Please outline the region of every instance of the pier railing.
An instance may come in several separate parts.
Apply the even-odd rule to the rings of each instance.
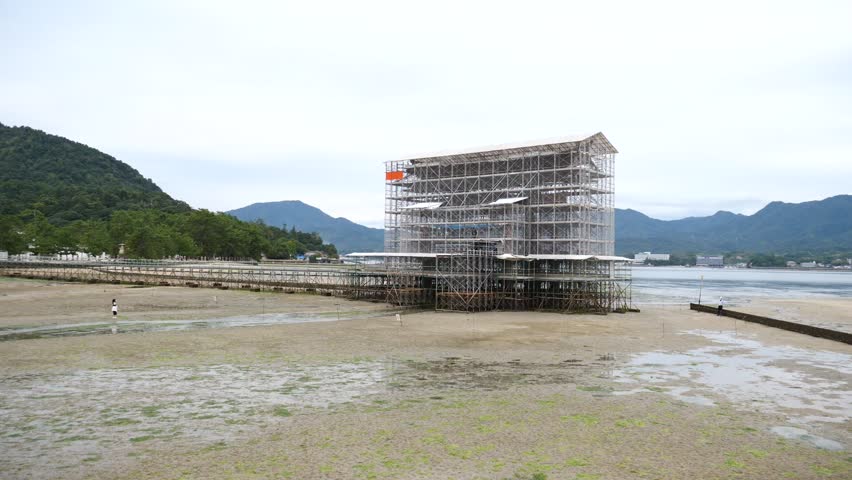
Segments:
[[[70,261],[51,258],[40,261],[26,260],[12,260],[0,261],[0,275],[25,278],[103,283],[171,286],[208,287],[226,289],[243,289],[276,291],[287,293],[306,292],[369,300],[386,300],[392,287],[390,276],[351,265],[329,265],[313,264],[265,266],[213,261],[209,262],[101,260]]]

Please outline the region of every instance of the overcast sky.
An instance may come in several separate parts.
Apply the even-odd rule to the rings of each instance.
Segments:
[[[360,223],[381,227],[383,214],[383,161],[423,152],[602,131],[620,152],[616,159],[616,205],[665,219],[711,214],[720,209],[749,214],[773,200],[799,202],[852,192],[852,1],[579,2],[327,2],[33,1],[0,0],[0,123],[26,125],[82,142],[127,162],[172,195],[196,207],[224,211],[257,202],[297,199]]]

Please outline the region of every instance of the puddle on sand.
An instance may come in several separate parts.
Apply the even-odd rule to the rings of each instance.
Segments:
[[[89,335],[110,334],[116,326],[119,334],[146,332],[188,330],[192,329],[237,327],[314,322],[323,322],[361,318],[374,318],[388,315],[390,311],[372,310],[367,312],[343,313],[338,316],[336,312],[312,313],[275,313],[192,320],[166,320],[120,321],[116,324],[109,322],[90,322],[32,327],[0,329],[0,341]]]
[[[821,437],[809,434],[808,431],[800,428],[781,426],[777,426],[770,429],[773,432],[787,439],[798,440],[806,442],[823,449],[834,451],[841,451],[845,449],[841,443]]]
[[[849,386],[852,375],[852,355],[832,352],[807,350],[786,346],[767,346],[755,340],[730,333],[719,333],[694,330],[684,334],[704,336],[716,344],[683,352],[648,352],[633,356],[627,365],[617,370],[612,377],[619,383],[652,385],[681,400],[702,405],[714,405],[712,398],[720,396],[736,404],[756,410],[786,414],[789,421],[800,424],[825,423],[847,423],[852,417],[852,391]],[[619,392],[624,395],[648,390],[640,388]]]
[[[386,368],[381,361],[324,365],[271,367],[222,365],[205,367],[168,367],[137,369],[105,369],[59,374],[19,375],[0,378],[0,471],[10,467],[47,471],[76,466],[84,456],[125,455],[128,450],[158,439],[184,439],[202,446],[218,441],[227,441],[242,430],[262,427],[275,419],[297,413],[299,409],[327,407],[386,391]]]

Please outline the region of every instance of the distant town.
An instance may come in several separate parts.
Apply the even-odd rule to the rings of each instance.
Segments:
[[[722,268],[779,268],[802,269],[829,269],[852,270],[852,258],[840,259],[835,259],[830,262],[822,262],[814,260],[799,261],[793,260],[784,260],[782,255],[732,255],[728,256],[722,255],[682,255],[663,253],[641,252],[633,255],[633,265],[656,266],[688,266]]]

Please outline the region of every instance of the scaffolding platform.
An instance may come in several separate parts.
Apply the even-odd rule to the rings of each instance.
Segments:
[[[421,288],[433,290],[434,309],[451,311],[518,310],[593,311],[600,312],[627,309],[631,304],[630,259],[614,256],[614,158],[617,151],[602,133],[439,153],[385,162],[385,251],[380,253],[356,253],[346,256],[352,263],[378,263],[394,270],[422,275]],[[428,295],[419,295],[410,301],[425,301]]]

